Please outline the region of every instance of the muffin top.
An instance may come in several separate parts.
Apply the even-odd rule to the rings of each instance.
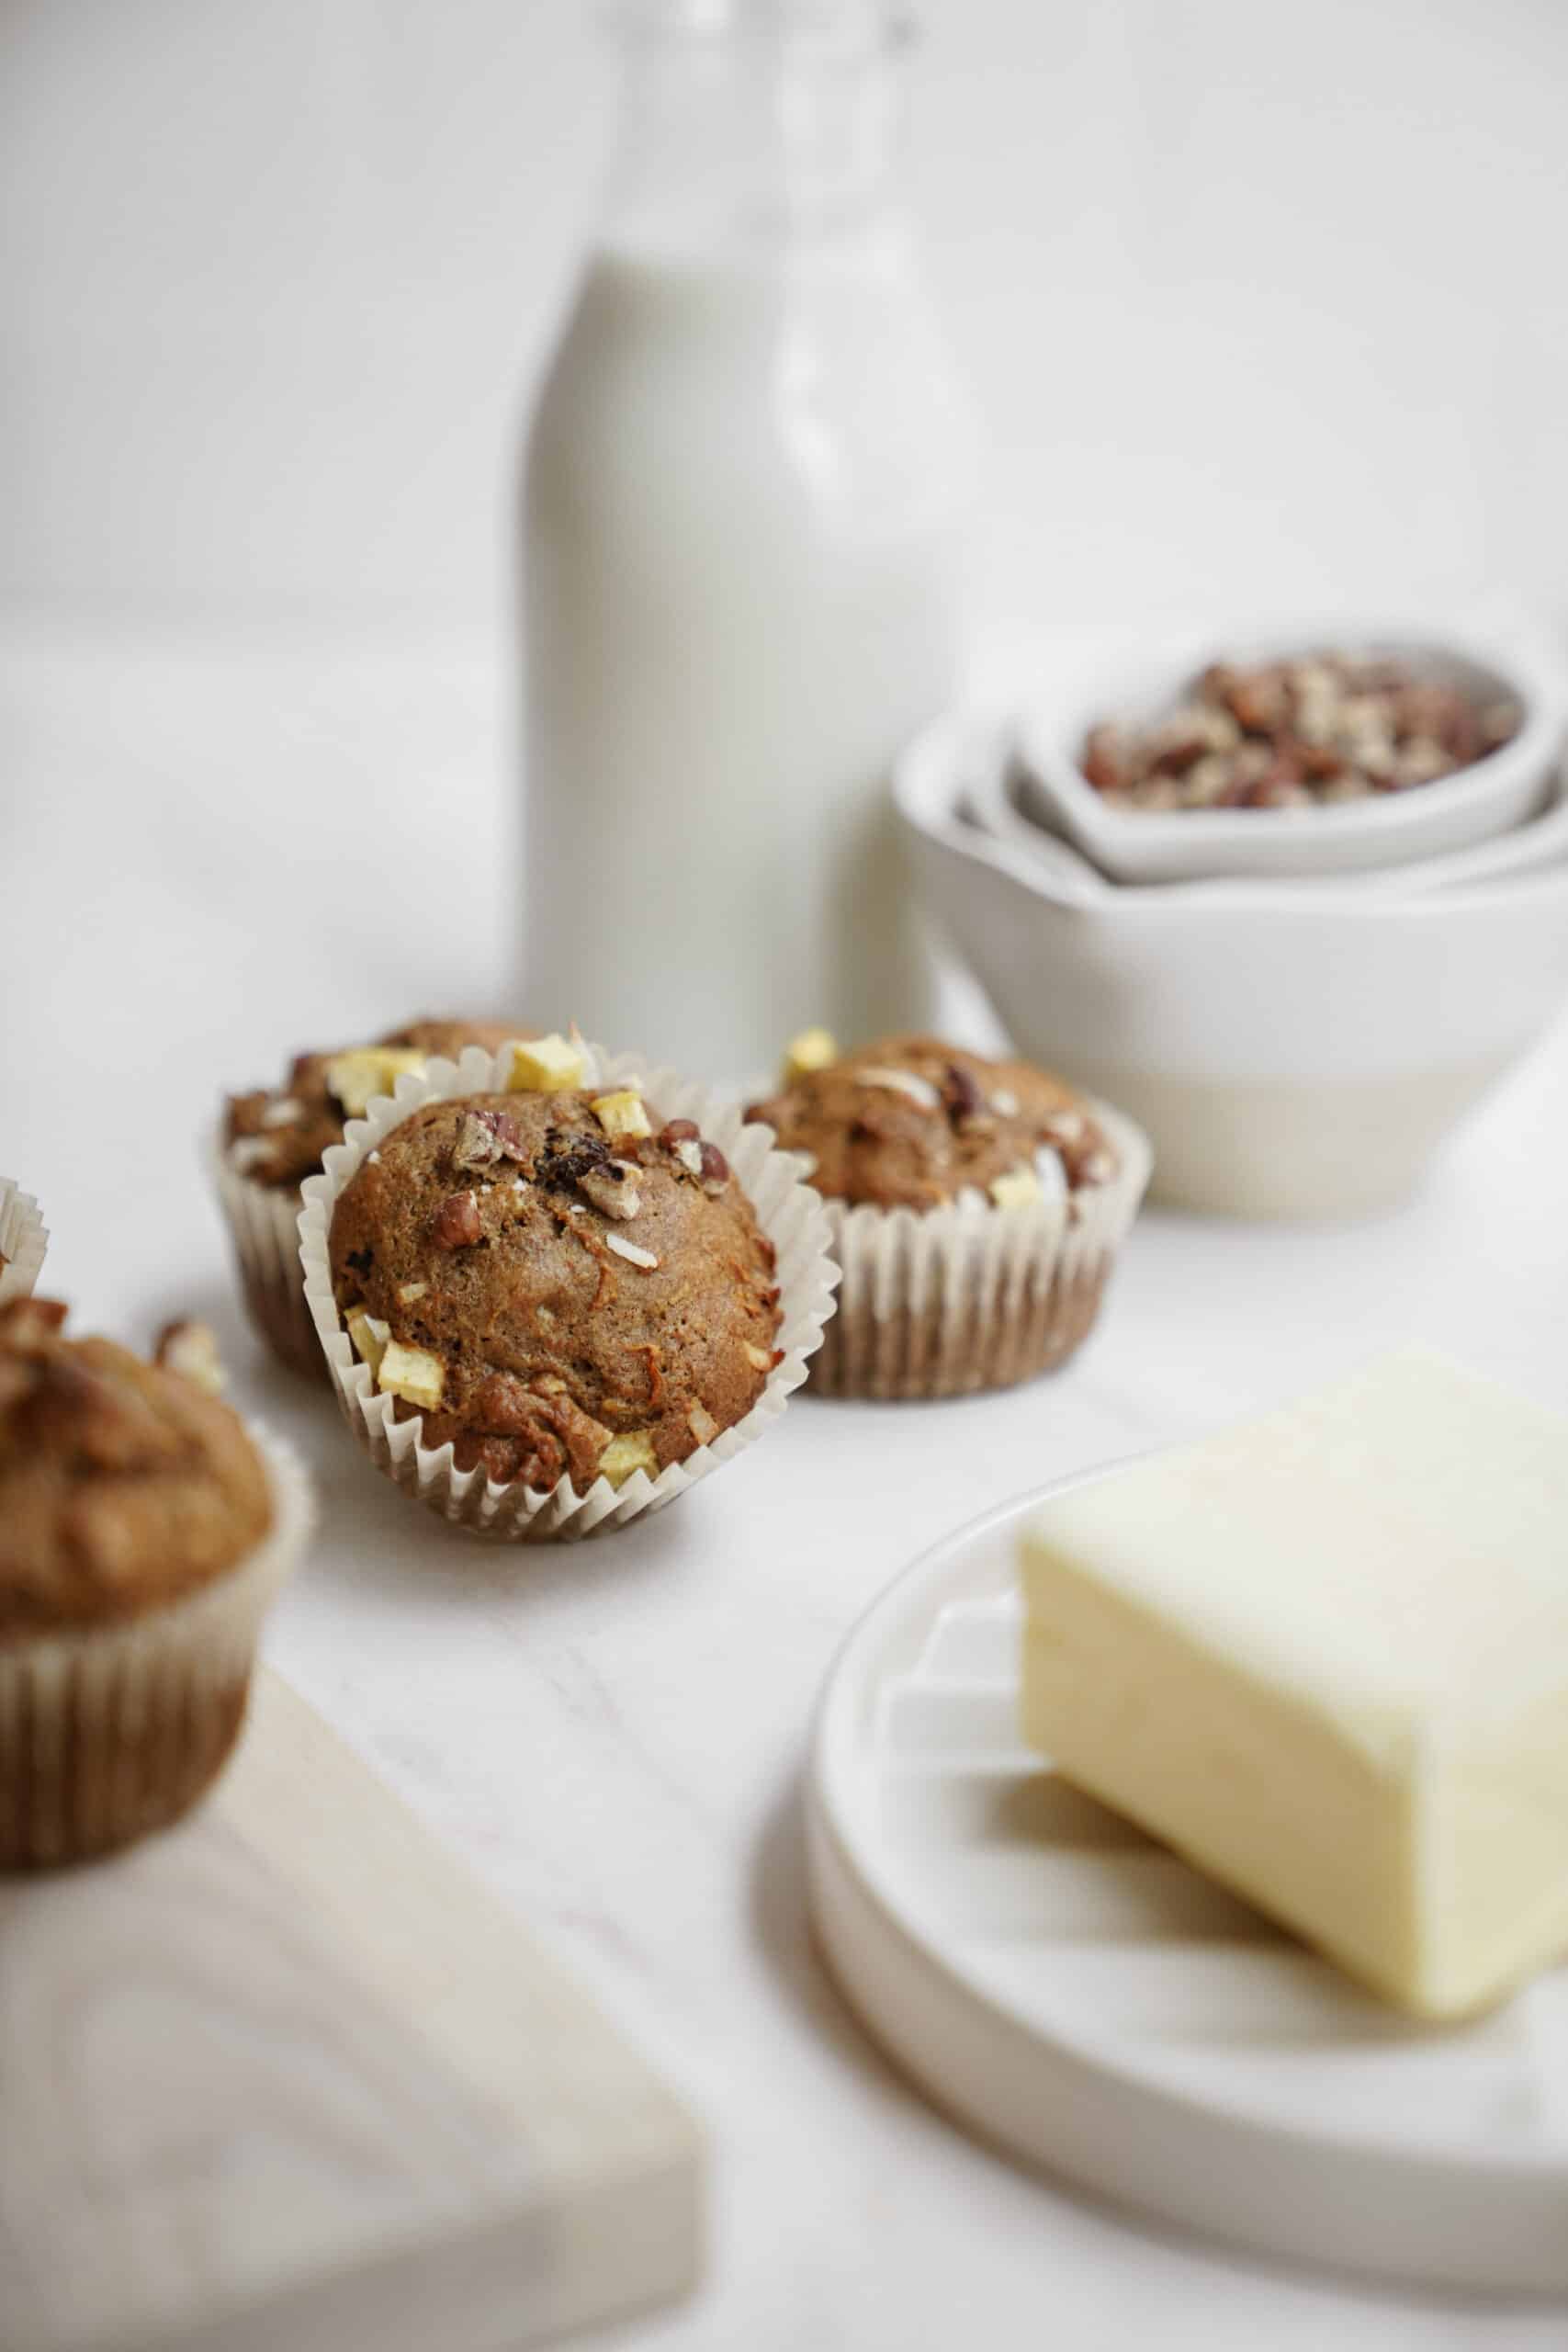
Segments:
[[[371,1045],[303,1053],[295,1057],[283,1086],[228,1097],[224,1133],[231,1163],[239,1172],[267,1187],[296,1188],[321,1169],[325,1151],[343,1140],[345,1119],[360,1114],[372,1095],[391,1091],[400,1071],[418,1069],[433,1057],[456,1057],[467,1046],[478,1046],[493,1054],[510,1038],[534,1036],[530,1029],[495,1023],[423,1017],[388,1034]]]
[[[457,1466],[547,1489],[569,1472],[579,1493],[602,1474],[617,1485],[639,1467],[653,1476],[744,1417],[757,1401],[779,1353],[774,1252],[723,1155],[687,1121],[651,1121],[636,1090],[491,1094],[424,1103],[382,1138],[337,1198],[328,1241],[334,1294],[358,1351],[400,1412],[423,1410],[427,1445],[453,1442]]]
[[[810,1032],[792,1049],[781,1091],[749,1106],[746,1116],[772,1125],[783,1148],[807,1153],[815,1165],[809,1181],[822,1194],[850,1203],[921,1211],[950,1203],[967,1189],[985,1194],[999,1206],[1026,1205],[1065,1181],[1070,1192],[1106,1182],[1117,1172],[1117,1157],[1082,1099],[1061,1080],[1023,1062],[991,1060],[926,1036],[892,1036],[839,1057],[825,1033]]]
[[[66,1339],[63,1305],[31,1297],[0,1308],[0,1643],[130,1620],[197,1589],[237,1564],[269,1531],[273,1512],[264,1464],[238,1418],[198,1377],[145,1362],[107,1338]]]

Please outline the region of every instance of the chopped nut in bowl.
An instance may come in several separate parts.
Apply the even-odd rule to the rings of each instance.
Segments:
[[[1212,645],[1122,673],[1111,669],[1027,717],[1020,732],[1019,809],[1067,839],[1112,882],[1160,882],[1233,876],[1341,876],[1413,862],[1489,839],[1533,818],[1550,798],[1565,710],[1555,663],[1518,644],[1504,650],[1403,632],[1338,630],[1303,631],[1214,657]]]
[[[299,1272],[298,1229],[301,1183],[321,1168],[324,1152],[342,1139],[346,1119],[363,1115],[372,1098],[390,1092],[400,1076],[421,1070],[429,1059],[476,1045],[492,1050],[532,1035],[525,1027],[480,1021],[422,1017],[371,1044],[296,1055],[281,1085],[227,1097],[212,1151],[212,1176],[229,1229],[249,1318],[274,1355],[295,1370],[320,1379],[325,1371],[313,1323],[305,1306]]]
[[[1129,1118],[1025,1061],[995,1061],[927,1036],[889,1037],[843,1056],[819,1029],[787,1047],[778,1092],[747,1110],[789,1149],[804,1154],[824,1200],[841,1276],[839,1308],[809,1372],[813,1388],[829,1396],[924,1399],[1011,1385],[1065,1363],[1096,1323],[1117,1250],[1134,1216],[1150,1172],[1148,1144]]]
[[[375,1101],[307,1183],[299,1229],[307,1302],[349,1427],[385,1475],[443,1517],[497,1541],[575,1539],[660,1508],[761,1435],[801,1381],[831,1310],[837,1272],[827,1252],[827,1216],[795,1159],[697,1084],[577,1042],[547,1039],[492,1055],[477,1048],[400,1080],[395,1099]]]
[[[1346,804],[1427,786],[1500,750],[1517,734],[1520,712],[1508,698],[1482,701],[1450,681],[1418,678],[1407,663],[1387,656],[1331,653],[1241,667],[1212,663],[1170,710],[1140,726],[1104,721],[1090,729],[1081,752],[1082,772],[1110,807],[1132,810],[1309,808]]]

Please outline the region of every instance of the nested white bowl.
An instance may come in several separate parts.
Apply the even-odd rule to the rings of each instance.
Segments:
[[[1238,639],[1210,634],[1138,659],[1100,662],[1022,718],[1018,747],[1028,776],[1020,796],[1023,810],[1057,828],[1113,882],[1159,882],[1231,876],[1281,878],[1365,872],[1467,847],[1525,822],[1545,804],[1563,729],[1565,707],[1562,666],[1524,644],[1501,646],[1400,628],[1354,627],[1340,621]],[[1082,773],[1082,746],[1091,727],[1107,718],[1141,724],[1168,710],[1215,654],[1244,664],[1295,657],[1325,646],[1400,658],[1421,678],[1455,685],[1482,702],[1510,700],[1520,709],[1519,729],[1508,743],[1448,777],[1401,792],[1314,808],[1126,810],[1110,804]]]
[[[1154,1196],[1204,1211],[1258,1216],[1323,1216],[1372,1210],[1409,1193],[1442,1136],[1543,1031],[1568,996],[1568,865],[1553,864],[1470,887],[1416,892],[1235,881],[1223,892],[1108,889],[1090,898],[1065,896],[1025,851],[964,822],[959,812],[973,747],[972,721],[944,719],[916,741],[897,764],[893,791],[923,901],[961,949],[1021,1050],[1130,1112],[1155,1143]]]
[[[1058,897],[1100,897],[1120,889],[1220,894],[1253,887],[1247,878],[1221,876],[1196,881],[1124,885],[1109,880],[1037,812],[1025,813],[1023,786],[1027,782],[1016,766],[1011,729],[998,725],[988,741],[978,735],[965,766],[964,810],[980,830],[1020,849],[1043,872]],[[1547,797],[1537,815],[1485,841],[1395,865],[1339,876],[1308,875],[1290,877],[1292,888],[1415,893],[1471,884],[1568,859],[1568,763],[1560,758],[1549,781]]]

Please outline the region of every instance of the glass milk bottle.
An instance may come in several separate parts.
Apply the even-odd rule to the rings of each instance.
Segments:
[[[896,28],[886,10],[854,0],[643,0],[615,12],[625,72],[621,135],[604,216],[536,410],[526,456],[523,506],[526,733],[525,1001],[541,1026],[576,1022],[614,1046],[644,1047],[704,1075],[742,1077],[769,1069],[792,1032],[822,1022],[850,1042],[923,1017],[919,951],[886,788],[893,754],[953,693],[959,650],[960,532],[972,451],[965,413],[926,302],[889,172],[897,110]]]

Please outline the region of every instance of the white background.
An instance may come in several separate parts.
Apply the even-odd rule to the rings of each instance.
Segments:
[[[1503,592],[1568,616],[1561,557],[1568,435],[1567,176],[1568,9],[1534,0],[926,0],[926,39],[914,62],[908,175],[942,306],[975,386],[992,454],[980,576],[981,611],[1091,620]],[[8,0],[0,10],[1,605],[112,619],[303,620],[489,630],[503,593],[503,516],[519,417],[592,214],[612,96],[597,12],[586,0]]]

